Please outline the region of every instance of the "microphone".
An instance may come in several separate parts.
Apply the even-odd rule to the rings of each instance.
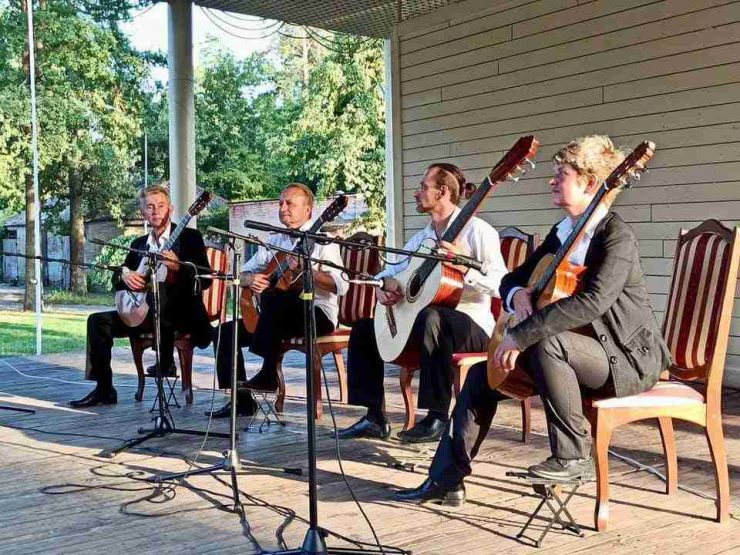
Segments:
[[[364,285],[376,286],[382,288],[383,284],[383,279],[350,279],[346,281],[351,284]]]
[[[272,233],[278,230],[275,226],[261,222],[250,220],[244,220],[244,227],[249,228],[256,230],[261,231]]]
[[[476,270],[486,275],[486,273],[483,269],[483,262],[471,257],[464,255],[450,252],[444,249],[437,248],[434,253],[443,257],[454,264],[468,267]]]

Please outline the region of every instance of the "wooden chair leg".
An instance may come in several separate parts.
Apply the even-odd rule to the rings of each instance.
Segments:
[[[275,402],[275,409],[277,413],[283,413],[286,394],[286,385],[284,375],[282,369],[282,364],[283,358],[285,353],[283,352],[279,357],[277,363],[278,392]]]
[[[323,416],[323,405],[322,398],[323,400],[322,381],[322,353],[317,347],[313,352],[313,378],[314,392],[315,414],[317,420],[320,420]]]
[[[613,429],[603,421],[605,420],[597,415],[597,426],[593,448],[595,453],[595,466],[597,482],[597,492],[594,518],[597,531],[601,532],[606,531],[608,527],[609,507],[609,483],[608,450]]]
[[[527,398],[520,401],[521,408],[522,424],[521,442],[526,443],[530,440],[531,424],[531,398]]]
[[[193,351],[194,349],[183,346],[184,347],[178,347],[178,356],[180,363],[180,368],[182,376],[181,387],[185,397],[186,403],[189,405],[193,403],[192,373]]]
[[[724,439],[720,414],[709,414],[705,431],[713,464],[714,464],[717,495],[716,503],[717,513],[716,519],[719,523],[728,521],[730,513],[730,496],[728,471]]]
[[[470,367],[464,364],[461,364],[456,366],[453,370],[453,385],[455,398],[459,395],[464,384]]]
[[[672,419],[669,417],[658,417],[659,427],[665,457],[666,475],[666,494],[670,495],[677,493],[677,457],[674,430],[672,424]]]
[[[332,352],[337,370],[338,381],[340,392],[340,403],[348,403],[348,392],[347,373],[344,361],[343,352],[340,350]]]
[[[401,391],[405,406],[406,414],[405,419],[404,430],[409,430],[414,426],[415,422],[416,402],[412,386],[412,381],[415,369],[410,367],[402,366],[399,378]]]
[[[145,378],[143,364],[143,353],[145,349],[139,345],[136,339],[129,338],[133,358],[137,373],[138,382],[137,383],[137,390],[135,394],[135,400],[139,402],[143,400],[143,396],[145,384]]]

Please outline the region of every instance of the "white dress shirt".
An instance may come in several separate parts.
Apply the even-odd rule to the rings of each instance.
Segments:
[[[490,336],[495,324],[491,310],[491,296],[499,297],[499,287],[501,280],[507,271],[500,249],[498,233],[493,227],[479,218],[473,216],[463,228],[456,241],[461,249],[461,254],[469,256],[482,262],[482,272],[471,268],[465,274],[462,296],[456,310],[466,314]],[[404,246],[404,250],[429,253],[437,245],[438,239],[433,223],[432,221],[426,227],[415,234]],[[403,271],[410,264],[410,258],[405,257],[399,262],[389,265],[374,278],[391,277]],[[447,228],[461,212],[460,208],[456,207],[449,220]]]
[[[171,224],[168,224],[163,232],[158,238],[156,237],[153,228],[147,238],[147,242],[146,244],[149,252],[159,252],[169,238],[171,233]],[[167,267],[160,261],[157,266],[157,282],[165,282],[167,275]],[[148,259],[146,256],[142,256],[137,271],[139,273],[146,273],[148,263]]]
[[[595,229],[608,212],[607,208],[602,204],[600,204],[588,225],[584,228],[583,233],[580,239],[573,247],[569,255],[568,259],[571,264],[581,266],[584,264],[587,252],[594,234]],[[575,226],[573,220],[568,216],[559,222],[556,227],[556,233],[561,245],[565,243]],[[506,307],[509,312],[514,312],[512,304],[514,294],[523,287],[516,286],[510,290],[506,300]]]
[[[340,270],[313,262],[312,268],[326,272],[331,276],[336,285],[336,294],[317,287],[314,296],[314,304],[323,311],[329,320],[336,326],[338,322],[338,296],[346,294],[349,285],[342,277]],[[242,265],[242,272],[259,273],[265,269],[278,251],[271,251],[261,245],[255,254]],[[315,259],[328,261],[341,266],[342,261],[338,245],[334,244],[322,245],[316,242],[310,256]],[[270,236],[268,244],[282,249],[293,250],[298,240],[285,234],[275,233]],[[307,222],[299,229],[303,231],[308,230],[312,222]]]

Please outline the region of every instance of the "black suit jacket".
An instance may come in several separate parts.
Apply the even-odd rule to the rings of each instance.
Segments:
[[[179,270],[175,275],[174,280],[162,285],[163,310],[168,313],[174,312],[178,314],[188,313],[195,322],[208,321],[200,292],[195,289],[194,269],[182,263]],[[181,261],[191,262],[199,266],[210,269],[202,236],[199,231],[189,228],[185,228],[174,244],[172,250]],[[143,255],[133,252],[129,252],[123,265],[136,272]],[[131,248],[144,251],[148,250],[147,243],[148,234],[132,240]],[[119,271],[113,275],[113,284],[116,290],[121,290],[126,288]],[[205,289],[211,286],[211,279],[201,279],[201,288]],[[171,231],[175,230],[175,225],[171,223]],[[179,330],[184,327],[175,325]]]
[[[562,332],[591,324],[600,343],[609,358],[611,372],[617,397],[631,395],[648,389],[657,381],[661,372],[670,365],[670,356],[655,319],[646,288],[636,240],[631,228],[617,214],[609,212],[597,226],[585,258],[586,271],[583,281],[583,289],[575,295],[546,306],[510,330],[512,336],[522,350],[538,342]],[[518,268],[504,277],[501,286],[501,298],[506,300],[513,286],[526,287],[530,276],[540,259],[547,253],[555,253],[561,245],[554,226],[539,248]]]

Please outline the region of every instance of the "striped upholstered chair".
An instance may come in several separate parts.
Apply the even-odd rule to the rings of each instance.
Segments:
[[[190,335],[177,333],[175,337],[175,347],[178,353],[182,378],[182,388],[187,404],[192,404],[193,400],[192,375],[192,364],[194,347],[190,340]],[[225,296],[226,282],[222,280],[213,280],[211,287],[203,291],[203,300],[210,322],[224,322],[226,317],[226,309]],[[138,377],[138,388],[134,398],[138,401],[142,401],[145,382],[143,363],[143,354],[146,349],[152,346],[153,338],[151,334],[146,334],[141,336],[130,339],[131,347]],[[207,247],[206,253],[210,266],[213,271],[225,272],[228,265],[228,258],[225,252],[217,248]]]
[[[540,240],[539,234],[528,234],[515,227],[506,227],[499,232],[501,251],[506,267],[510,272],[523,263],[539,244]],[[453,355],[454,372],[453,381],[454,395],[458,395],[463,386],[469,370],[474,364],[488,360],[486,351],[477,353],[457,353]],[[399,378],[402,395],[406,410],[406,416],[404,429],[410,429],[415,423],[416,402],[412,386],[412,379],[417,366],[402,366]],[[531,404],[529,396],[519,399],[521,405],[522,419],[522,442],[528,441],[531,421]],[[500,315],[502,310],[502,300],[494,297],[491,303],[491,310],[496,321]]]
[[[340,393],[340,402],[347,402],[347,374],[342,351],[348,347],[351,325],[359,319],[373,317],[375,305],[375,296],[373,286],[350,284],[347,294],[339,298],[339,327],[331,334],[317,338],[314,353],[314,373],[316,417],[321,419],[323,412],[321,378],[323,356],[332,353],[337,370]],[[358,250],[342,248],[341,253],[344,267],[354,271],[374,275],[379,271],[380,263],[377,251],[372,249]],[[282,359],[284,354],[291,350],[305,351],[303,337],[296,337],[285,342],[278,364],[278,380],[279,386],[275,407],[278,412],[283,412],[286,391],[286,386],[282,369]],[[366,242],[370,244],[378,244],[378,238],[364,232],[358,232],[347,239],[353,242]]]
[[[658,383],[648,391],[630,397],[591,400],[589,408],[597,473],[597,498],[595,512],[596,527],[600,531],[607,530],[609,501],[608,450],[613,431],[620,425],[646,419],[658,419],[666,461],[666,493],[671,494],[677,491],[677,458],[672,419],[686,420],[704,428],[714,468],[717,493],[716,504],[716,520],[722,522],[728,520],[730,504],[728,472],[722,424],[721,405],[722,384],[740,254],[740,229],[730,230],[715,220],[708,220],[690,231],[682,231],[678,238],[674,258],[674,268],[663,325],[663,334],[671,353],[673,364]]]

